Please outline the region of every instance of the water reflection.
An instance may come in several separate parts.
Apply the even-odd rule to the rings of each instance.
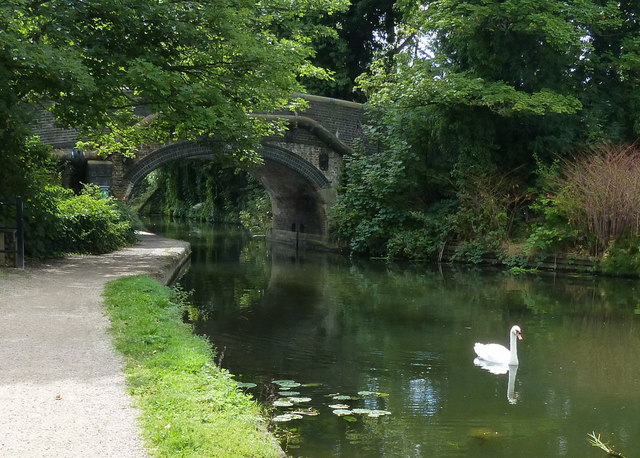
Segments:
[[[519,398],[519,393],[515,393],[515,383],[518,369],[518,365],[512,365],[489,363],[476,357],[473,362],[477,366],[495,375],[503,375],[508,373],[507,395],[507,399],[510,404],[516,404]]]
[[[640,450],[640,351],[640,306],[637,281],[546,275],[518,278],[487,269],[435,268],[426,265],[392,266],[382,263],[357,262],[308,253],[298,256],[247,237],[204,228],[191,239],[194,252],[191,271],[182,281],[184,289],[193,289],[199,313],[194,314],[194,326],[224,352],[223,365],[244,380],[264,385],[277,378],[317,384],[304,390],[321,414],[294,424],[300,435],[299,448],[289,451],[296,456],[393,457],[397,456],[494,457],[586,456],[590,449],[584,437],[594,429],[608,436],[622,450]],[[521,349],[523,366],[493,374],[468,363],[475,336],[490,334],[518,322],[527,332],[527,345]],[[326,407],[326,394],[338,392],[352,394],[364,389],[389,395],[360,400],[358,406],[389,410],[393,415],[350,422],[331,414]],[[490,436],[475,434],[479,429],[496,432]],[[253,393],[262,399],[261,387]]]
[[[442,394],[438,392],[438,390],[431,379],[425,378],[421,378],[417,379],[409,380],[409,394],[407,398],[409,402],[408,407],[415,415],[430,417],[434,416],[437,412]]]
[[[515,382],[518,370],[518,366],[510,366],[509,369],[508,383],[507,392],[507,399],[510,404],[514,404],[518,401],[519,397],[519,393],[515,392]]]

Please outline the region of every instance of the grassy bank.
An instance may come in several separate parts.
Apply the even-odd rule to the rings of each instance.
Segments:
[[[282,452],[273,436],[268,433],[259,406],[246,395],[240,392],[230,374],[214,365],[212,348],[206,339],[193,335],[191,327],[182,321],[182,307],[172,291],[146,276],[135,276],[113,281],[107,284],[104,294],[106,307],[112,323],[112,333],[116,347],[125,357],[128,383],[137,405],[142,410],[141,421],[145,443],[153,456],[260,457],[282,456]]]

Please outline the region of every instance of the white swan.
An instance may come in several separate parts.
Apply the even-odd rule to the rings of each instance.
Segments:
[[[484,344],[480,343],[474,343],[474,350],[480,360],[486,364],[506,365],[515,366],[519,364],[517,353],[517,340],[522,340],[522,335],[520,327],[515,324],[510,331],[510,349],[495,343]]]

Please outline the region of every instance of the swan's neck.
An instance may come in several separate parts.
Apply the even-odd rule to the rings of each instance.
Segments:
[[[510,334],[510,358],[509,365],[518,365],[519,363],[517,353],[517,337],[515,333]]]

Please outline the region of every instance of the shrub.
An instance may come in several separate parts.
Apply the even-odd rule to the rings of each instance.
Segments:
[[[253,233],[263,234],[267,232],[271,224],[272,213],[271,208],[271,203],[268,195],[264,189],[255,187],[248,195],[245,209],[239,211],[239,218],[243,227]]]
[[[625,235],[638,234],[640,219],[640,149],[636,146],[604,144],[596,148],[589,154],[566,162],[564,172],[559,182],[561,190],[557,197],[556,205],[567,215],[570,223],[576,228],[584,230],[598,238],[596,248],[602,249],[608,246],[610,242]]]
[[[71,190],[49,184],[30,201],[25,210],[27,214],[25,246],[28,255],[35,257],[48,257],[61,255],[67,253],[90,254],[99,254],[113,251],[136,241],[135,231],[130,212],[126,211],[114,198],[102,196],[100,188],[94,185],[87,185],[80,195],[75,195]]]
[[[69,193],[57,202],[57,214],[60,220],[60,233],[63,237],[60,244],[65,252],[88,254],[98,254],[113,251],[135,241],[135,233],[131,221],[125,219],[113,198],[101,196],[100,188],[94,185],[87,185],[81,194],[77,196]]]
[[[567,219],[551,194],[547,194],[538,197],[529,207],[533,214],[540,216],[540,220],[531,225],[531,230],[523,246],[523,254],[527,257],[557,251],[562,251],[576,245],[582,238],[579,231],[569,225]]]
[[[640,276],[640,241],[636,238],[624,238],[613,243],[602,258],[601,267],[603,273],[618,276],[631,276],[635,277]]]

